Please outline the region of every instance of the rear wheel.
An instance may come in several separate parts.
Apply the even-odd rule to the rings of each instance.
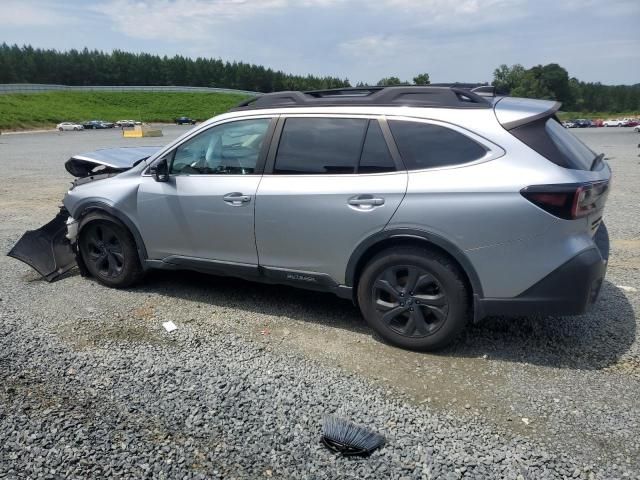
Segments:
[[[140,264],[135,243],[130,233],[118,223],[102,219],[93,221],[84,226],[80,233],[79,246],[83,261],[90,274],[99,282],[107,286],[118,288],[130,286],[141,278],[143,273]]]
[[[454,340],[466,324],[469,311],[468,293],[463,277],[458,268],[450,259],[439,253],[425,249],[409,247],[403,247],[383,251],[371,260],[363,271],[358,287],[358,301],[362,312],[369,325],[386,340],[395,345],[405,348],[424,351],[442,348]]]
[[[64,130],[62,129],[64,128],[60,127],[57,129],[62,132]]]

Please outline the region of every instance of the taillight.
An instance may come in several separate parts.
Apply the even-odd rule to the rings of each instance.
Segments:
[[[525,187],[520,193],[528,200],[549,213],[560,218],[571,220],[584,217],[601,208],[606,200],[609,184],[608,180],[590,183],[538,185]]]

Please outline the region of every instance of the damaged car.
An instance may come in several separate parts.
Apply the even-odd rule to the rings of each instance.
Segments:
[[[64,198],[62,211],[46,226],[26,233],[8,254],[29,264],[51,282],[78,264],[80,271],[107,286],[122,288],[137,283],[148,269],[189,270],[331,292],[355,302],[371,327],[390,343],[415,350],[433,350],[449,344],[469,322],[495,315],[573,315],[585,313],[597,299],[606,272],[609,239],[602,218],[610,187],[611,170],[603,155],[595,153],[561,125],[556,115],[561,104],[551,101],[489,96],[457,87],[374,87],[307,92],[283,92],[261,95],[203,123],[164,147],[109,149],[73,156],[65,167],[76,178]]]

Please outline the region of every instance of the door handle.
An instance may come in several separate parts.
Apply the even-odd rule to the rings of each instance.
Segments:
[[[240,206],[245,203],[250,202],[251,196],[243,194],[239,192],[233,192],[223,196],[223,201],[233,206]]]
[[[348,200],[348,204],[352,206],[361,207],[367,207],[372,208],[372,207],[384,205],[385,200],[381,197],[375,197],[371,195],[365,194],[367,195],[359,195],[352,197]]]

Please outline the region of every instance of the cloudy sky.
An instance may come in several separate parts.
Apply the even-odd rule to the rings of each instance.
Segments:
[[[256,63],[292,73],[330,75],[349,78],[353,82],[375,82],[382,77],[393,75],[409,80],[418,73],[428,72],[434,82],[465,82],[490,81],[497,65],[520,63],[526,66],[556,62],[567,68],[571,76],[587,81],[598,81],[609,84],[640,83],[640,0],[112,0],[90,1],[0,0],[0,41],[59,49],[81,48],[114,49],[172,55],[203,56]]]

